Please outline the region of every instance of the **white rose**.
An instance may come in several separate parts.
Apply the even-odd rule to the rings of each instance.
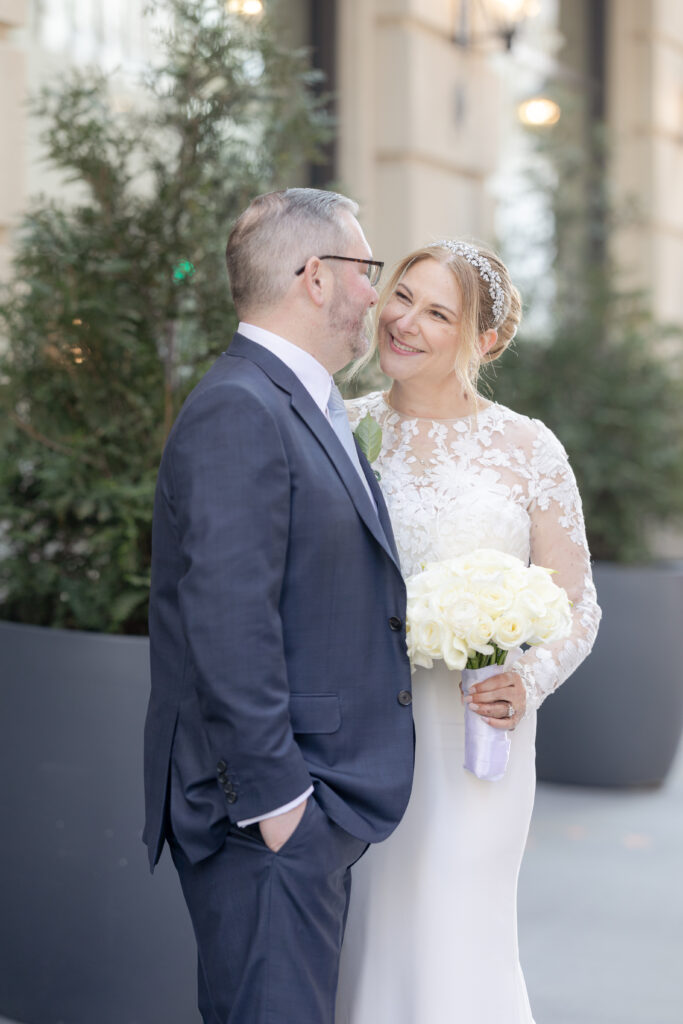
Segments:
[[[434,614],[427,599],[423,598],[410,604],[408,610],[409,650],[413,650],[413,659],[416,664],[422,664],[416,660],[416,656],[423,655],[429,658],[442,658],[445,628],[443,623]]]
[[[428,668],[432,668],[433,664],[432,658],[422,653],[418,646],[419,630],[416,630],[408,618],[406,626],[406,642],[408,655],[411,665],[411,670],[418,666]]]
[[[532,631],[530,621],[523,611],[515,608],[507,612],[495,621],[493,640],[499,647],[507,650],[527,642]]]
[[[481,612],[488,614],[496,618],[507,611],[511,606],[515,598],[515,594],[503,586],[493,583],[483,583],[472,587],[473,596]]]
[[[552,580],[552,571],[536,565],[532,565],[527,569],[528,577],[527,589],[535,594],[543,600],[549,603],[556,599],[561,589]]]
[[[543,618],[547,612],[549,604],[533,590],[520,590],[515,596],[514,607],[524,611],[532,620]]]
[[[479,570],[489,570],[497,572],[524,567],[524,563],[517,557],[495,549],[485,548],[480,548],[470,554],[462,556],[459,560],[466,571]]]
[[[470,593],[463,591],[456,591],[450,590],[445,594],[433,597],[433,607],[451,630],[461,636],[465,635],[479,615],[479,606]]]
[[[495,548],[479,548],[467,555],[461,555],[459,561],[467,568],[477,568],[510,569],[517,568],[524,564],[521,560],[514,555],[510,555],[503,551],[499,551]]]
[[[468,647],[480,653],[487,654],[493,654],[493,648],[490,642],[493,636],[494,630],[494,622],[492,617],[485,613],[480,613],[472,624],[469,630],[465,635],[464,639]]]
[[[442,586],[430,594],[431,607],[448,621],[452,615],[462,614],[467,607],[472,604],[472,597],[460,583],[449,580]]]
[[[406,588],[409,599],[418,597],[429,593],[434,589],[435,583],[434,574],[426,570],[409,577],[406,581]]]
[[[533,632],[527,641],[531,644],[539,644],[548,643],[564,638],[571,632],[572,624],[571,614],[567,603],[560,601],[549,608],[544,616],[533,623]]]
[[[511,590],[516,593],[527,589],[529,585],[528,567],[519,567],[510,569],[505,572],[504,577],[504,584],[506,588]]]

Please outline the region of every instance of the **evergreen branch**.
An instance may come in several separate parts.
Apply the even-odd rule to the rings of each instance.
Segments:
[[[9,417],[13,423],[33,440],[60,454],[73,458],[77,458],[93,466],[100,467],[98,462],[85,454],[51,439],[19,417],[15,412],[9,411]]]

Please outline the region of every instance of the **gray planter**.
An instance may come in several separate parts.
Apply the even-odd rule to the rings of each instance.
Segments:
[[[149,686],[147,639],[61,631],[0,623],[0,757],[2,841],[0,847],[0,1014],[30,1024],[187,1024],[199,1020],[195,992],[195,949],[189,920],[168,854],[151,879],[140,837],[143,818],[142,775],[142,733]]]
[[[683,565],[675,563],[632,568],[603,562],[595,567],[595,581],[604,617],[593,653],[569,680],[547,699],[539,712],[537,750],[537,776],[544,781],[599,786],[657,785],[664,780],[673,762],[683,728],[683,659],[680,654],[683,631]]]

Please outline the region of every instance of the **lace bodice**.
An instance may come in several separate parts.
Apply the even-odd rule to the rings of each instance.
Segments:
[[[592,648],[601,616],[592,579],[579,492],[563,446],[545,425],[495,403],[473,417],[437,421],[405,417],[391,408],[382,393],[377,392],[346,402],[352,430],[368,412],[382,428],[382,450],[375,464],[391,519],[404,575],[419,571],[420,562],[444,559],[482,547],[495,548],[557,571],[556,582],[565,588],[573,604],[573,630],[568,638],[545,646],[529,648],[513,667],[523,678],[527,694],[527,711],[534,709],[574,671]]]

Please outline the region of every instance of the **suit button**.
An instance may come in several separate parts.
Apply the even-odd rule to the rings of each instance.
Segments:
[[[231,790],[226,793],[226,801],[230,804],[234,804],[237,799],[237,794],[233,791],[235,790]]]
[[[400,690],[397,697],[399,703],[403,706],[409,706],[412,702],[412,696],[410,692],[406,690]]]
[[[399,631],[402,627],[403,624],[401,619],[393,615],[389,620],[390,628],[394,631]]]
[[[219,760],[217,764],[217,770],[219,773],[223,773],[227,770],[227,765],[225,761],[223,760]]]
[[[225,772],[221,772],[218,776],[219,783],[220,782],[223,786],[227,781],[227,776]]]

